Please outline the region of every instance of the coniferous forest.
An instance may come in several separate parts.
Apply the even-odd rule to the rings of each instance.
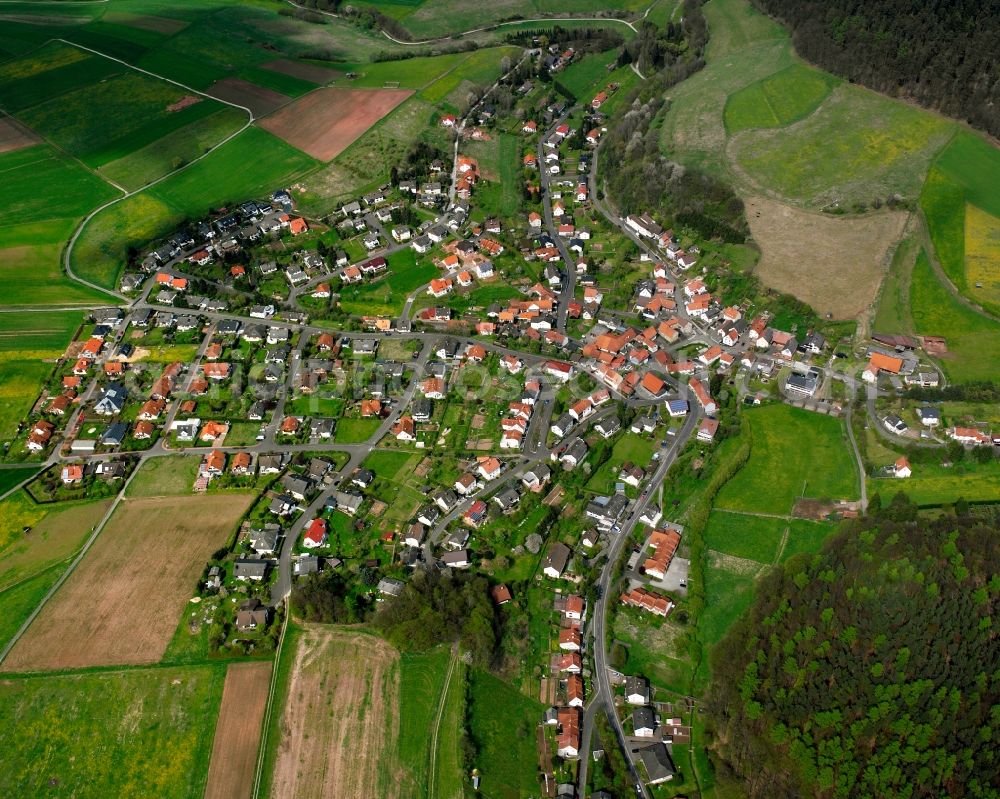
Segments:
[[[981,128],[994,136],[1000,136],[1000,0],[752,0],[757,7],[791,27],[795,48],[804,58],[840,76],[892,96],[905,97]]]
[[[818,556],[797,556],[759,582],[753,605],[713,653],[713,681],[710,702],[716,763],[723,775],[740,781],[750,797],[1000,797],[1000,652],[996,616],[1000,599],[1000,528],[995,517],[947,517],[930,521],[917,517],[917,509],[902,495],[882,510],[875,499],[869,516],[835,535]]]

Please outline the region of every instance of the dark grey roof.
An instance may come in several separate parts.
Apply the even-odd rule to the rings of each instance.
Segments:
[[[637,752],[643,763],[651,783],[658,783],[671,779],[676,772],[666,747],[663,743],[658,743],[644,747]]]

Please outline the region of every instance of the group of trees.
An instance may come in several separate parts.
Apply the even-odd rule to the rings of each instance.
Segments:
[[[426,180],[430,171],[430,167],[433,162],[439,160],[448,164],[449,156],[438,147],[421,140],[418,140],[412,144],[404,159],[402,166],[393,165],[390,170],[390,182],[397,187],[400,181],[410,179],[422,182]]]
[[[498,624],[487,578],[479,575],[441,571],[417,570],[398,596],[384,601],[372,621],[385,638],[402,651],[423,651],[441,643],[458,642],[476,664],[487,666],[493,663],[497,652]]]
[[[1000,535],[995,520],[962,516],[927,520],[903,494],[884,508],[874,501],[869,516],[836,534],[818,556],[797,556],[764,577],[756,589],[754,604],[713,653],[713,680],[709,701],[714,727],[714,749],[723,772],[742,781],[750,797],[995,797],[1000,795],[1000,752],[994,743],[1000,727],[1000,652],[992,626],[1000,595]]]
[[[996,58],[1000,36],[1000,0],[950,0],[946,2],[925,3],[901,0],[753,0],[758,7],[791,27],[795,47],[803,57],[834,73],[887,94],[907,97],[951,116],[965,120],[995,136],[1000,134],[1000,59]]]
[[[680,26],[670,22],[661,29],[649,22],[641,26],[639,36],[623,49],[622,61],[636,60],[641,70],[643,64],[659,69],[633,91],[630,108],[608,131],[601,149],[608,191],[623,214],[643,212],[654,209],[665,212],[671,224],[690,228],[703,238],[735,243],[745,243],[749,233],[743,202],[726,183],[699,169],[673,162],[662,152],[659,123],[667,110],[666,92],[704,67],[703,51],[709,35],[699,0],[685,0],[683,20]],[[677,41],[678,30],[683,36],[683,41]]]
[[[907,397],[921,401],[961,401],[979,403],[991,403],[1000,402],[1000,384],[989,381],[973,381],[968,383],[956,384],[951,384],[942,388],[935,388],[914,386],[909,388],[907,392]]]
[[[340,573],[327,571],[309,576],[296,582],[291,592],[291,606],[295,616],[308,622],[353,624],[363,621],[371,606],[369,602],[350,589],[351,587]]]
[[[662,153],[659,126],[652,123],[665,111],[665,100],[661,90],[643,102],[637,97],[630,109],[608,133],[601,150],[608,190],[623,214],[644,212],[653,209],[663,209],[675,225],[690,227],[702,238],[737,243],[746,241],[748,230],[743,202],[726,183],[700,170],[673,162]],[[667,68],[666,73],[677,72],[678,79],[695,65],[691,62],[683,62]]]

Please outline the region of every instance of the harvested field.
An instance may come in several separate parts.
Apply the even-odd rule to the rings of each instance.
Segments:
[[[328,161],[336,157],[373,125],[389,113],[413,92],[408,90],[351,89],[326,88],[310,93],[259,122],[262,127],[318,160]]]
[[[389,799],[401,795],[394,761],[399,728],[399,653],[378,637],[342,629],[307,626],[297,643],[281,726],[282,733],[270,794],[275,797],[361,797],[376,796]]]
[[[891,246],[901,237],[908,215],[903,212],[885,212],[852,218],[836,217],[800,209],[769,199],[751,196],[746,203],[751,233],[764,254],[755,272],[766,286],[791,294],[808,303],[821,315],[831,313],[834,319],[854,319],[871,306],[887,266],[886,256]]]
[[[118,664],[149,664],[161,660],[206,561],[225,541],[253,499],[251,494],[208,495],[124,500],[75,571],[46,606],[3,663],[3,671],[63,669]]]
[[[238,78],[226,78],[214,83],[206,92],[212,96],[224,101],[249,108],[255,116],[263,116],[272,112],[291,101],[290,97]]]
[[[311,82],[320,85],[324,85],[331,82],[342,75],[341,72],[316,65],[298,62],[287,59],[279,59],[260,65],[264,68],[276,72]]]
[[[210,763],[205,799],[248,799],[252,796],[253,782],[264,712],[266,707],[272,663],[268,662],[232,664],[227,670]]]
[[[0,117],[0,154],[25,148],[41,141],[32,131],[10,117]]]

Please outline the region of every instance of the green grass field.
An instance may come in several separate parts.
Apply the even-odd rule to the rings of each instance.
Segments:
[[[628,650],[628,658],[623,671],[629,674],[640,674],[647,677],[655,685],[687,692],[690,681],[690,665],[686,657],[683,638],[684,628],[672,620],[661,620],[646,614],[623,612],[619,611],[616,616],[613,632],[615,640],[624,644]]]
[[[935,164],[936,168],[964,188],[966,200],[995,216],[1000,216],[1000,197],[996,190],[996,182],[1000,176],[1000,150],[979,136],[966,130],[960,130],[948,146],[940,154]]]
[[[522,293],[508,284],[484,284],[474,288],[466,293],[449,295],[445,304],[460,314],[472,308],[485,308],[495,302],[504,303],[508,300],[523,297]]]
[[[337,423],[335,434],[335,443],[348,444],[362,443],[373,435],[381,423],[379,419],[369,418],[342,418]]]
[[[7,440],[14,437],[18,425],[28,413],[37,397],[39,389],[51,372],[52,365],[34,360],[0,360],[0,440]]]
[[[22,489],[0,502],[0,589],[6,589],[59,563],[63,562],[79,549],[83,542],[107,511],[111,500],[38,504]]]
[[[364,467],[374,471],[377,477],[392,480],[402,471],[411,472],[421,457],[407,452],[391,451],[374,451],[365,459]]]
[[[180,87],[134,72],[127,72],[67,93],[21,112],[18,117],[31,128],[88,165],[95,168],[149,145],[161,137],[222,109],[221,103],[203,98],[181,110],[169,111],[169,107],[188,95]]]
[[[189,168],[158,185],[152,191],[155,196],[182,213],[193,215],[201,214],[216,206],[269,192],[314,167],[315,161],[271,134],[259,128],[252,127]],[[254,163],[256,168],[249,170],[244,168],[247,163]]]
[[[440,270],[430,262],[424,261],[418,264],[407,265],[398,271],[396,262],[390,264],[391,273],[388,278],[375,283],[344,286],[341,292],[341,306],[347,313],[357,315],[385,314],[394,316],[399,314],[402,310],[408,295],[420,286],[425,284],[438,275]],[[391,257],[396,261],[413,251],[408,250]]]
[[[37,468],[28,466],[30,467],[20,467],[0,470],[0,494],[4,494],[18,484],[27,479],[37,472]]]
[[[889,479],[868,479],[868,494],[880,493],[885,504],[897,493],[906,493],[912,501],[921,506],[933,506],[948,505],[960,499],[975,502],[1000,501],[1000,466],[995,461],[985,464],[964,464],[947,468],[934,464],[918,464],[913,466],[913,476],[905,480]]]
[[[63,94],[77,90],[88,85],[124,72],[126,68],[110,60],[89,54],[70,45],[53,42],[26,56],[0,65],[0,105],[7,111],[14,114]]]
[[[399,731],[397,749],[400,762],[416,785],[427,786],[429,755],[429,746],[440,698],[448,668],[451,653],[445,647],[423,654],[403,654],[400,661],[400,684]]]
[[[621,466],[626,462],[631,462],[647,470],[651,463],[652,454],[656,450],[657,442],[640,436],[633,433],[627,432],[615,442],[611,455],[590,478],[586,484],[586,489],[602,494],[608,494],[613,493]]]
[[[113,287],[121,270],[128,247],[146,245],[158,236],[164,235],[186,217],[198,216],[227,203],[265,194],[313,167],[316,162],[260,128],[252,127],[214,151],[205,158],[148,190],[113,205],[94,217],[84,229],[72,253],[73,268],[82,276],[102,286]],[[243,168],[246,163],[258,164],[252,171]]]
[[[705,608],[699,619],[698,626],[699,637],[706,648],[713,646],[720,641],[728,629],[748,608],[753,596],[754,575],[736,573],[725,568],[710,566],[705,570]],[[703,657],[699,670],[700,675],[708,676],[708,664]]]
[[[815,110],[839,81],[827,73],[796,63],[733,94],[727,100],[724,119],[726,131],[731,134],[745,129],[783,127],[807,116]]]
[[[1000,224],[1000,201],[992,189],[1000,178],[1000,150],[968,131],[959,131],[937,158],[921,194],[921,205],[937,258],[948,277],[961,293],[995,312],[1000,311],[1000,281],[995,263],[1000,245],[997,241]]]
[[[107,295],[71,281],[63,275],[61,257],[64,242],[70,236],[75,224],[70,218],[0,227],[0,276],[5,288],[3,303],[6,307],[51,305],[62,307],[76,305],[100,305],[109,302]],[[0,319],[0,334],[8,332],[9,324]]]
[[[609,79],[609,72],[607,66],[616,62],[617,50],[610,50],[599,53],[591,53],[572,64],[556,77],[557,81],[571,93],[577,100],[586,104],[606,85]]]
[[[10,311],[0,314],[0,360],[4,360],[8,354],[17,359],[28,357],[43,359],[56,358],[62,355],[83,320],[83,311]]]
[[[501,61],[505,56],[511,58],[513,62],[520,54],[520,50],[515,47],[506,46],[497,48],[486,48],[475,51],[454,68],[442,75],[424,88],[420,93],[421,98],[430,102],[439,103],[443,101],[465,82],[483,87],[487,87],[497,79],[501,73]]]
[[[109,506],[110,501],[78,502],[38,505],[22,489],[0,502],[0,646],[6,645],[67,567],[73,554],[77,552]],[[24,469],[0,471],[3,481],[27,477]],[[26,527],[30,529],[27,534],[22,531]]]
[[[996,379],[996,364],[1000,362],[1000,324],[969,309],[951,294],[934,273],[925,253],[921,251],[913,268],[910,297],[910,306],[916,332],[920,334],[945,336],[949,353],[939,360],[950,379],[957,382]]]
[[[792,554],[816,551],[832,529],[831,525],[800,519],[778,519],[717,510],[712,512],[705,533],[706,546],[715,551],[767,565],[787,558]]]
[[[121,158],[109,162],[102,166],[101,173],[116,183],[130,190],[137,189],[193,160],[240,128],[245,121],[246,115],[234,109],[226,108],[165,135],[156,141]]]
[[[794,126],[782,129],[745,131],[735,140],[732,150],[735,160],[753,183],[776,191],[786,198],[813,206],[824,206],[834,203],[848,204],[898,192],[909,197],[917,197],[933,158],[953,134],[955,124],[905,104],[892,101],[861,88],[841,84],[817,111]]]
[[[356,78],[338,80],[338,85],[362,88],[362,87],[381,88],[387,83],[398,83],[400,88],[422,90],[447,73],[459,66],[469,55],[460,53],[453,53],[434,56],[370,63],[331,63],[330,68],[343,72],[356,72]]]
[[[744,412],[750,422],[752,438],[751,455],[746,465],[719,492],[716,502],[717,507],[731,510],[786,515],[790,513],[796,499],[801,496],[815,498],[848,499],[856,498],[859,490],[856,466],[849,450],[843,424],[840,420],[781,404],[774,404]]]
[[[914,261],[917,253],[916,243],[912,239],[908,238],[900,242],[894,253],[892,262],[881,287],[876,313],[873,322],[874,332],[897,332],[904,334],[913,333],[913,321],[910,309],[910,286]]]
[[[203,793],[225,671],[217,666],[166,669],[141,669],[4,680],[0,687],[0,724],[19,733],[7,739],[4,768],[0,774],[0,789],[6,796],[40,796],[56,791],[78,797],[200,797]],[[128,768],[110,768],[111,763],[128,763]]]
[[[127,496],[133,498],[154,496],[185,495],[191,492],[201,458],[198,454],[186,456],[173,456],[154,458],[146,460],[127,488]]]
[[[466,690],[466,665],[458,659],[446,695],[438,731],[438,742],[433,784],[428,786],[429,795],[446,799],[450,797],[463,797],[465,778],[462,765],[460,735],[465,720]]]
[[[544,710],[542,704],[526,696],[488,672],[474,669],[471,674],[471,703],[469,713],[470,734],[477,747],[478,753],[476,765],[482,777],[480,793],[488,799],[516,799],[538,794],[535,728]]]
[[[48,145],[41,144],[0,155],[0,178],[5,188],[4,196],[0,203],[6,221],[4,226],[21,226],[27,223],[60,219],[75,219],[83,216],[94,207],[116,196],[120,193],[76,162],[60,154]]]
[[[0,647],[7,645],[59,578],[65,569],[66,565],[55,565],[4,589],[0,589]]]

